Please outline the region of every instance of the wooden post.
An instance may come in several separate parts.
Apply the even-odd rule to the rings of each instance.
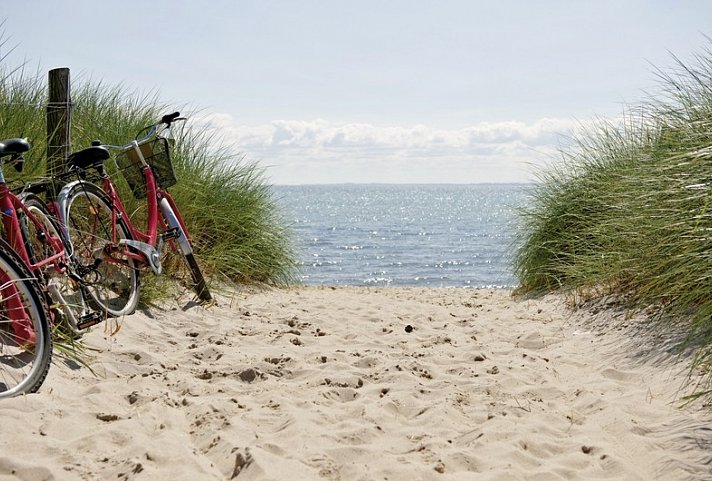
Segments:
[[[72,107],[70,89],[70,68],[58,68],[49,71],[48,83],[49,93],[47,108],[47,173],[50,177],[63,171],[68,156],[71,150],[71,139],[70,132]],[[50,192],[52,198],[57,192]]]

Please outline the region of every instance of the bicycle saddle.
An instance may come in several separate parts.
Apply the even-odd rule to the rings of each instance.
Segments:
[[[76,167],[80,169],[86,169],[92,167],[97,167],[103,164],[103,161],[108,159],[110,155],[109,151],[104,146],[92,146],[76,152],[70,155],[67,160],[68,165]]]
[[[28,151],[31,147],[27,139],[13,138],[0,141],[0,157],[8,155],[15,155],[23,153]]]

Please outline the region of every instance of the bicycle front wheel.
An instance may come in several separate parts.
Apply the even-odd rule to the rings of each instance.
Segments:
[[[190,272],[192,283],[192,287],[198,298],[202,301],[208,303],[213,301],[212,296],[207,286],[205,279],[193,253],[193,249],[188,236],[178,216],[167,199],[163,198],[159,204],[161,210],[166,224],[169,228],[177,230],[178,234],[177,243],[181,253]]]
[[[117,317],[133,313],[137,306],[139,298],[139,274],[133,259],[121,253],[117,246],[121,239],[133,239],[124,219],[116,215],[106,194],[96,185],[86,182],[80,182],[73,186],[67,196],[65,218],[69,233],[71,248],[70,256],[77,265],[83,279],[90,302],[96,308],[113,317]]]
[[[204,302],[212,302],[213,300],[212,296],[208,288],[201,270],[193,254],[191,253],[184,256],[184,258],[190,272],[193,283],[193,287],[194,291],[200,300]]]
[[[29,271],[21,259],[4,240],[0,239],[0,399],[37,391],[46,378],[51,364],[52,344],[47,308],[39,284]]]

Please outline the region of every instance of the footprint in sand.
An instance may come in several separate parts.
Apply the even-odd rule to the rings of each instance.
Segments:
[[[336,389],[331,389],[322,393],[325,398],[334,400],[342,402],[349,402],[353,401],[358,398],[359,394],[355,389],[351,388],[334,388]]]

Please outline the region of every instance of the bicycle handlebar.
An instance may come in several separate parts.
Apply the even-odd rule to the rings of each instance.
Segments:
[[[148,130],[147,134],[124,145],[116,145],[102,144],[98,141],[92,142],[92,145],[100,145],[106,148],[120,150],[125,150],[131,148],[136,143],[140,144],[155,135],[161,125],[165,125],[168,129],[174,120],[185,120],[185,118],[181,118],[179,112],[175,112],[173,113],[162,116],[161,120],[141,130]]]
[[[173,112],[175,113],[165,115],[162,117],[161,122],[169,126],[170,126],[171,122],[179,118],[180,114],[179,112]]]

